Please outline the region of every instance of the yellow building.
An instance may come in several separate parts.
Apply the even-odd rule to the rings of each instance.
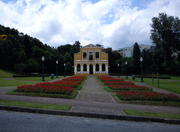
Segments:
[[[103,53],[103,48],[101,47],[96,46],[92,44],[90,44],[81,48],[79,53],[75,53],[74,56],[74,73],[77,74],[108,74],[108,54],[104,52]]]

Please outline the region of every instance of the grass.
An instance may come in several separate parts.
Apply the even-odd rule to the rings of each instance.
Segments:
[[[0,78],[0,87],[13,86],[17,86],[29,84],[33,84],[37,83],[42,82],[42,81],[41,77],[17,77],[19,78],[14,78],[8,79],[4,78]],[[45,81],[49,81],[52,80],[50,77],[45,77]]]
[[[8,72],[4,70],[1,70],[0,68],[0,78],[11,78],[13,75],[13,73]]]
[[[123,111],[128,115],[136,116],[151,117],[165,118],[176,119],[180,119],[180,114],[174,114],[166,113],[162,113],[150,112],[139,110],[130,110],[127,109]]]
[[[180,76],[172,76],[171,79],[174,80],[180,80]]]
[[[50,104],[35,103],[33,103],[21,101],[4,100],[0,100],[0,105],[11,106],[17,106],[21,107],[36,108],[44,109],[55,110],[64,110],[66,111],[71,109],[71,106],[69,105]]]
[[[34,84],[37,83],[42,82],[42,78],[40,77],[13,77],[13,73],[3,70],[0,69],[0,87],[15,86],[30,84]],[[45,77],[45,81],[49,81],[52,80],[50,77]],[[54,79],[56,79],[55,77]]]
[[[174,92],[180,94],[180,81],[172,81],[174,80],[173,76],[172,79],[159,79],[159,88]],[[157,87],[158,87],[157,84],[157,79],[154,79],[154,83],[153,83],[151,78],[144,78],[144,82],[152,86]],[[140,82],[140,78],[136,78],[135,82],[136,80],[136,82]],[[127,79],[132,81],[132,79],[131,78]]]
[[[12,95],[16,95],[31,96],[46,97],[59,98],[63,98],[72,99],[76,97],[78,93],[78,90],[73,90],[73,91],[70,95],[60,94],[45,93],[31,92],[17,92],[15,89],[14,91],[8,92],[8,94]]]

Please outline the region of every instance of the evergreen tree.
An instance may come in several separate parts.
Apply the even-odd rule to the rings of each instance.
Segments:
[[[140,61],[141,51],[140,51],[138,43],[136,42],[133,47],[133,58],[132,56],[133,68],[134,74],[140,73]]]

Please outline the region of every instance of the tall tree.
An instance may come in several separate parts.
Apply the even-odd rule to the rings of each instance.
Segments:
[[[152,19],[152,23],[151,28],[152,26],[151,33],[151,38],[156,45],[156,52],[159,52],[155,54],[157,55],[158,54],[162,56],[156,56],[163,59],[163,64],[160,64],[165,68],[166,72],[169,72],[170,70],[170,63],[171,65],[173,60],[172,58],[172,54],[174,53],[178,53],[176,54],[180,55],[180,52],[177,51],[180,51],[180,22],[179,18],[171,16],[167,16],[167,14],[165,13],[160,13],[158,17],[153,17]]]
[[[140,71],[140,59],[141,53],[138,43],[136,42],[133,47],[133,55],[132,59],[133,63],[133,70],[135,74],[139,73]]]

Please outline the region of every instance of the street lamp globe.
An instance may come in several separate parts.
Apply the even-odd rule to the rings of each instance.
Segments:
[[[43,55],[41,59],[43,61],[45,61],[45,57]]]
[[[118,66],[119,68],[119,64],[117,64]]]
[[[142,62],[143,61],[143,57],[140,57],[140,61]]]
[[[126,66],[128,63],[126,60],[125,62]]]
[[[66,65],[67,64],[64,64],[64,68]]]
[[[56,64],[58,64],[58,60],[56,60]]]

